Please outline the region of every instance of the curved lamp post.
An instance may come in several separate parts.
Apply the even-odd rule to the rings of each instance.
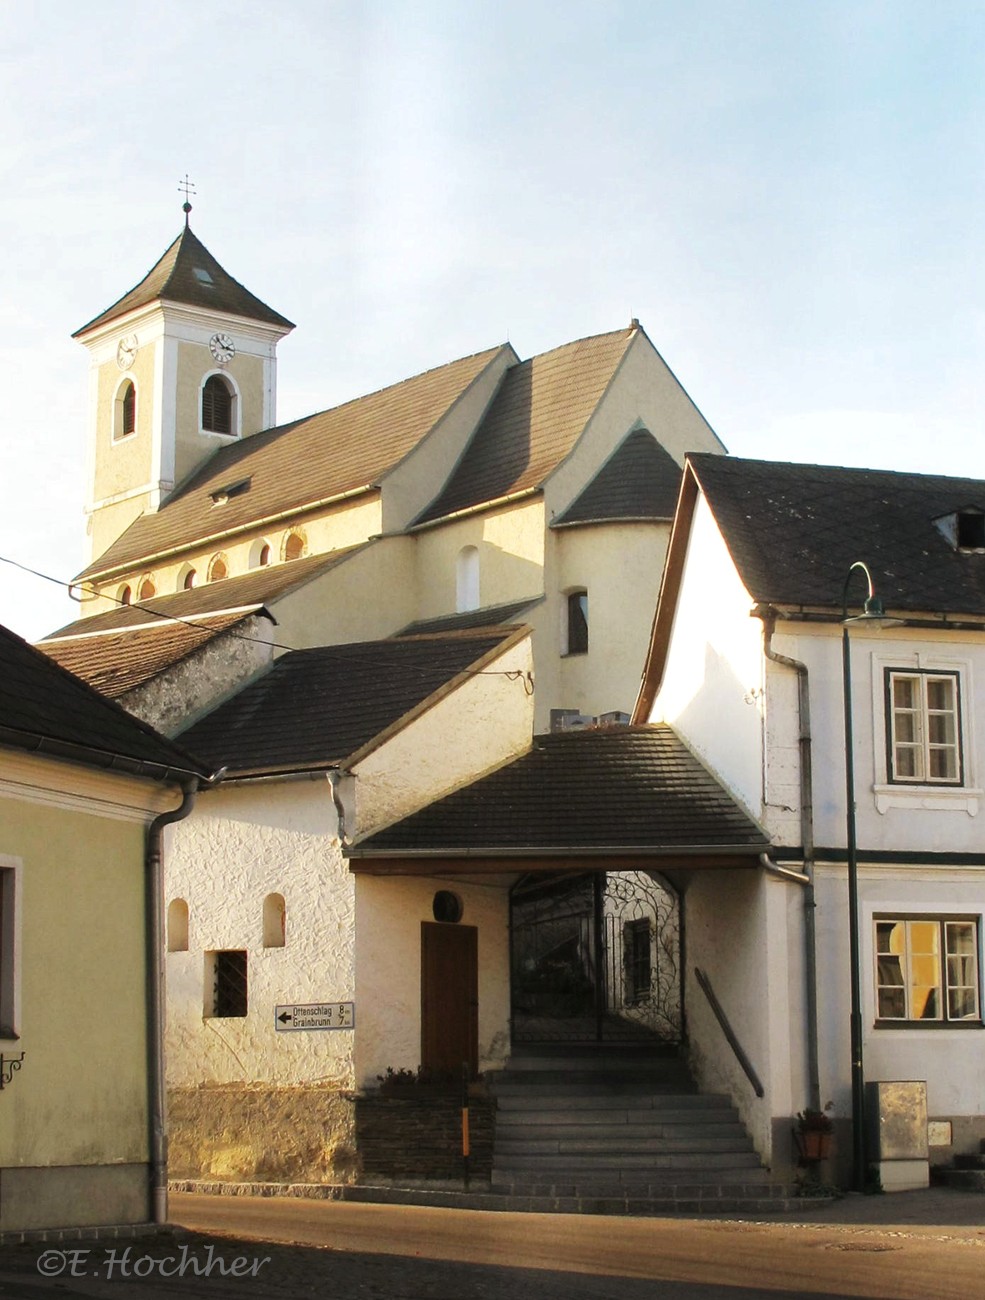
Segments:
[[[860,945],[858,907],[858,870],[857,859],[851,669],[849,631],[850,624],[866,624],[880,628],[901,625],[903,620],[887,617],[881,599],[875,595],[872,576],[866,564],[858,560],[850,566],[844,582],[842,609],[842,641],[845,748],[847,847],[849,906],[850,978],[851,1007],[850,1014],[853,1157],[853,1189],[864,1192],[866,1177],[866,1145],[864,1099],[863,1042],[861,1002]],[[861,615],[848,617],[848,591],[855,570],[865,575],[867,592]]]

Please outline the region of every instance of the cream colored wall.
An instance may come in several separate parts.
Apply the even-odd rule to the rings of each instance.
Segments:
[[[601,464],[633,428],[645,426],[677,463],[682,465],[688,451],[721,452],[723,446],[661,358],[643,334],[638,332],[591,420],[573,450],[547,481],[545,491],[548,520],[564,510],[592,478]]]
[[[162,562],[139,568],[100,585],[100,595],[87,605],[86,613],[93,613],[117,607],[115,597],[123,583],[128,582],[133,588],[143,574],[150,573],[154,578],[157,595],[172,594],[182,589],[185,572],[189,566],[196,571],[199,586],[207,581],[210,565],[216,556],[222,555],[228,564],[228,577],[239,576],[256,568],[255,553],[259,542],[269,543],[273,563],[279,563],[288,535],[299,533],[305,542],[305,555],[325,554],[359,545],[379,532],[380,502],[378,493],[369,493],[364,497],[310,516],[279,523],[266,529],[251,529],[231,538],[221,537],[223,506],[215,507],[215,541]]]
[[[462,924],[478,928],[478,1050],[480,1071],[502,1065],[509,1051],[509,895],[506,886],[429,878],[359,876],[356,881],[356,938],[355,949],[357,1004],[355,1071],[357,1086],[374,1086],[378,1075],[385,1075],[387,1068],[416,1070],[421,1063],[421,923],[433,921],[433,897],[439,889],[451,889],[463,902]]]
[[[3,1093],[3,1122],[0,1126],[0,1166],[103,1165],[147,1161],[147,1120],[143,821],[98,815],[84,808],[84,789],[40,807],[34,800],[35,782],[43,782],[45,769],[56,769],[57,782],[72,787],[72,767],[36,759],[27,766],[0,752],[0,854],[22,861],[20,1039],[0,1043],[5,1052],[26,1052],[24,1064]],[[90,775],[87,784],[103,790],[108,808],[119,795],[112,779]]]
[[[358,834],[360,838],[398,820],[452,790],[469,783],[529,748],[534,703],[526,676],[533,669],[530,637],[526,637],[483,667],[482,674],[467,680],[395,735],[354,764]]]
[[[453,470],[494,395],[505,370],[519,359],[510,345],[504,345],[426,437],[383,479],[384,527],[387,532],[406,528],[434,498]]]
[[[206,456],[230,441],[229,437],[203,431],[201,425],[201,391],[204,377],[219,370],[207,345],[179,340],[177,344],[177,384],[175,398],[176,424],[175,482],[180,484]],[[238,394],[239,412],[238,427],[242,436],[248,436],[262,428],[264,363],[263,358],[238,352],[221,371],[233,381]]]
[[[456,609],[456,564],[459,553],[465,546],[475,546],[479,553],[479,577],[480,605],[484,607],[539,595],[544,589],[544,509],[542,499],[537,495],[518,504],[474,514],[416,534],[419,598],[417,618],[428,619],[454,613]]]
[[[140,348],[130,369],[122,372],[113,359],[97,367],[97,411],[98,429],[93,499],[99,502],[149,483],[152,475],[152,423],[155,404],[155,353],[161,343],[157,342]],[[114,441],[115,399],[121,384],[128,379],[133,382],[136,390],[135,434]]]
[[[391,635],[413,621],[416,616],[417,574],[414,561],[415,539],[404,535],[379,539],[345,559],[315,581],[272,602],[271,607],[277,620],[276,641],[296,648],[378,639]]]
[[[254,1081],[282,1086],[315,1082],[352,1087],[352,1030],[277,1032],[273,1010],[278,1004],[353,1000],[353,882],[341,854],[335,810],[327,778],[259,782],[223,786],[201,795],[191,818],[171,828],[165,853],[166,903],[182,897],[189,905],[189,951],[167,953],[167,1078],[170,1086]],[[247,950],[248,1014],[242,1018],[206,1018],[205,953],[225,949]],[[284,896],[286,908],[286,946],[263,948],[263,899],[274,891]]]
[[[645,661],[669,534],[669,525],[652,522],[590,525],[553,530],[549,539],[549,572],[553,575],[543,615],[544,633],[535,650],[537,674],[537,731],[548,729],[550,707],[574,708],[591,717],[614,710],[632,713]],[[589,648],[586,654],[564,655],[568,592],[584,588],[589,594]]]

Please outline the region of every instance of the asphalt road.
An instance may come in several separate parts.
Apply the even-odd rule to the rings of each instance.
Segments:
[[[736,1300],[844,1297],[891,1300],[985,1300],[985,1198],[963,1197],[945,1203],[946,1222],[892,1222],[907,1217],[905,1198],[878,1198],[874,1222],[758,1222],[493,1213],[277,1198],[215,1197],[179,1193],[171,1198],[172,1220],[188,1230],[150,1240],[45,1244],[0,1250],[0,1299],[13,1300],[58,1296],[68,1300],[166,1300],[237,1297],[272,1300],[311,1296],[358,1300]]]

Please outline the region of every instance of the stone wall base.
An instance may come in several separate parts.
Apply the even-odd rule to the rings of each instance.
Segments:
[[[463,1177],[461,1099],[459,1094],[409,1090],[409,1096],[388,1096],[373,1092],[357,1095],[326,1086],[272,1087],[265,1085],[206,1085],[169,1089],[169,1175],[172,1180],[328,1184],[382,1181],[447,1181]],[[470,1177],[487,1181],[491,1174],[495,1102],[482,1095],[469,1102]]]

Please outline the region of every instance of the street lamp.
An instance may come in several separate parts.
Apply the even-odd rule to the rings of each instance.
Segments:
[[[871,573],[865,563],[856,560],[849,568],[843,587],[842,622],[843,692],[844,699],[847,846],[849,906],[850,979],[851,1006],[850,1011],[853,1156],[853,1189],[864,1192],[866,1177],[866,1157],[859,923],[858,908],[858,869],[857,860],[851,670],[849,635],[849,625],[864,623],[880,628],[900,625],[902,620],[886,617],[881,599],[875,595]],[[861,615],[848,617],[848,593],[853,573],[857,570],[864,574],[867,582],[867,594]]]

